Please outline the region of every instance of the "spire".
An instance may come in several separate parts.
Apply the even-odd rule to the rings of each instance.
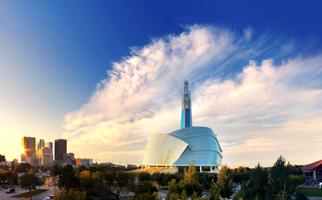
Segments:
[[[182,102],[182,109],[181,124],[181,128],[185,128],[192,127],[192,121],[191,104],[191,94],[189,88],[189,83],[186,79],[184,82],[184,90]]]

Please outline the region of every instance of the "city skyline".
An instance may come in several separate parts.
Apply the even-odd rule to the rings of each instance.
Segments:
[[[271,165],[280,154],[296,165],[321,160],[322,150],[319,146],[322,141],[322,28],[318,25],[322,16],[316,3],[279,2],[279,8],[270,4],[244,3],[191,3],[159,3],[157,7],[148,2],[132,3],[117,2],[107,3],[46,2],[38,3],[0,2],[0,53],[0,133],[5,139],[0,142],[0,152],[9,160],[20,157],[19,150],[22,136],[30,136],[53,141],[57,138],[66,138],[68,142],[68,151],[103,162],[140,164],[148,135],[155,133],[166,133],[178,128],[180,123],[182,84],[187,79],[192,93],[193,125],[209,126],[217,135],[225,155],[223,161],[231,166],[254,166],[259,162],[265,166]]]

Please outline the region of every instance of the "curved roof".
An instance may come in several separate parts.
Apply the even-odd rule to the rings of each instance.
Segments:
[[[167,166],[172,166],[175,161],[180,157],[188,145],[187,143],[177,138],[170,135],[164,134],[154,134],[149,137],[148,143],[145,149],[144,159],[142,164],[145,165]]]
[[[217,139],[215,135],[211,129],[207,127],[191,127],[189,128],[180,129],[170,133],[169,134],[187,143],[188,147],[174,164],[176,166],[186,166],[191,163],[197,166],[216,166],[220,165],[222,158],[222,150]]]
[[[186,166],[190,164],[194,164],[196,166],[219,166],[221,162],[222,158],[222,151],[217,139],[215,135],[211,129],[206,127],[190,127],[177,130],[168,134],[155,134],[151,135],[148,141],[145,152],[144,158],[143,165],[161,165],[166,166],[170,165],[175,166]]]

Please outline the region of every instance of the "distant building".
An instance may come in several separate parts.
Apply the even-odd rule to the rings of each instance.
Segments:
[[[53,143],[51,142],[45,142],[45,147],[47,147],[53,150]]]
[[[40,139],[37,143],[37,149],[41,149],[45,147],[45,143],[44,139]]]
[[[38,163],[38,158],[36,156],[36,141],[35,137],[23,137],[22,140],[22,146],[24,150],[24,151],[21,155],[21,162],[28,163],[34,166],[36,166],[40,163]]]
[[[59,161],[62,166],[70,165],[74,166],[76,165],[76,161],[74,153],[66,153],[68,154],[63,154],[63,159],[60,161]]]
[[[67,152],[67,140],[65,139],[56,139],[55,142],[55,161],[62,161],[63,159],[64,154],[68,153]]]
[[[39,165],[46,166],[44,167],[48,167],[52,166],[53,162],[53,147],[52,142],[45,142],[45,140],[44,139],[40,139],[37,143],[37,157],[39,161]]]
[[[125,167],[129,170],[134,170],[140,168],[136,165],[132,164],[129,164]]]
[[[82,167],[80,166],[91,167],[93,164],[93,159],[83,158],[77,158],[76,161],[76,167]]]
[[[312,180],[319,182],[321,182],[322,180],[322,160],[320,160],[315,162],[314,162],[310,164],[304,165],[301,169],[303,172],[305,176],[312,178]]]

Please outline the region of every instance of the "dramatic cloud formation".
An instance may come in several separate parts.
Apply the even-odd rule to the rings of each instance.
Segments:
[[[254,36],[254,30],[247,28],[241,33],[233,32],[224,28],[194,25],[189,27],[183,33],[152,40],[151,43],[141,48],[132,49],[130,56],[126,57],[121,61],[113,64],[112,70],[108,71],[107,78],[100,83],[89,101],[79,109],[66,115],[64,127],[65,131],[64,136],[70,140],[70,148],[77,154],[99,159],[99,161],[109,161],[127,163],[140,163],[147,136],[154,133],[165,133],[179,128],[181,95],[183,82],[186,78],[192,83],[193,109],[193,125],[210,126],[216,132],[224,150],[224,161],[232,165],[253,165],[258,162],[269,164],[281,154],[296,163],[309,162],[319,158],[322,152],[320,146],[322,139],[322,55],[307,57],[287,57],[292,50],[292,45],[279,43],[266,36]]]

